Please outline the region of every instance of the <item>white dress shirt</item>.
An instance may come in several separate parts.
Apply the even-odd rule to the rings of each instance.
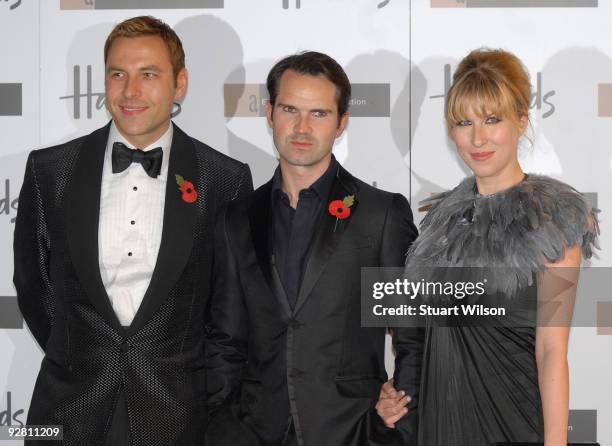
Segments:
[[[151,279],[156,262],[161,241],[169,156],[173,133],[173,124],[158,140],[143,150],[147,151],[162,146],[163,156],[160,174],[155,178],[149,177],[140,163],[133,163],[123,172],[112,174],[112,147],[114,142],[123,142],[127,147],[134,148],[120,133],[113,122],[110,129],[104,160],[101,189],[99,226],[98,230],[99,264],[102,280],[112,306],[122,326],[129,326],[140,306]]]

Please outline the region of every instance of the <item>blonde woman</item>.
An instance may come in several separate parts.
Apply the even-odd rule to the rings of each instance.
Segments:
[[[493,293],[506,296],[513,307],[534,311],[520,313],[536,315],[537,299],[542,298],[552,267],[566,267],[578,271],[582,257],[589,258],[599,230],[595,214],[581,195],[568,185],[548,177],[523,173],[517,158],[518,143],[528,126],[531,91],[529,76],[520,60],[510,52],[478,48],[460,62],[448,94],[445,116],[450,136],[456,145],[458,154],[474,174],[452,190],[437,196],[422,223],[420,235],[409,251],[407,269],[433,267],[432,271],[449,267],[487,267]],[[569,382],[567,351],[572,302],[564,324],[542,324],[535,320],[507,319],[484,326],[443,326],[427,322],[420,394],[418,398],[420,446],[482,446],[505,442],[544,442],[546,446],[567,445]],[[377,406],[379,414],[390,428],[404,415],[407,397],[401,397],[403,372],[400,367],[395,374],[395,389],[388,382]]]

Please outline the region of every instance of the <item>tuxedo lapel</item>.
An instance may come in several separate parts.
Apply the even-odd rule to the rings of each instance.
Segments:
[[[265,279],[276,298],[286,314],[290,316],[291,312],[286,294],[274,262],[274,257],[272,253],[272,244],[270,238],[272,224],[271,209],[271,195],[272,181],[270,181],[256,191],[248,211],[251,234],[251,238],[254,246],[258,263]]]
[[[197,166],[197,160],[194,143],[182,130],[174,126],[167,178],[164,211],[162,237],[156,263],[149,286],[133,321],[128,330],[128,335],[133,334],[147,322],[167,297],[172,287],[176,284],[188,261],[193,247],[195,226],[199,201],[206,200],[207,191],[206,184],[200,183]],[[176,175],[182,176],[185,180],[193,183],[198,194],[197,202],[189,203],[182,199],[182,195],[176,180]]]
[[[326,202],[322,215],[320,224],[316,233],[313,237],[314,241],[296,303],[294,310],[294,315],[298,312],[304,304],[310,294],[318,279],[338,245],[342,237],[349,225],[358,204],[358,198],[355,194],[357,189],[352,177],[346,170],[339,166],[337,174],[330,194],[329,201],[338,200],[342,200],[349,195],[355,195],[355,201],[351,208],[351,215],[346,219],[338,221],[336,227],[336,218],[329,214]]]
[[[101,278],[99,265],[98,236],[101,184],[105,152],[110,127],[110,123],[104,127],[95,131],[86,137],[81,146],[66,196],[67,202],[66,220],[67,236],[71,259],[80,282],[85,292],[98,312],[115,328],[122,329],[112,307]]]

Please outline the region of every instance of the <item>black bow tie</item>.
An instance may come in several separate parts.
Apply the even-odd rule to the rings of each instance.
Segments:
[[[162,147],[158,147],[148,151],[137,150],[131,149],[121,142],[116,142],[113,144],[112,157],[112,173],[118,173],[123,171],[129,167],[132,162],[140,163],[148,175],[152,178],[156,178],[160,173],[163,155]]]

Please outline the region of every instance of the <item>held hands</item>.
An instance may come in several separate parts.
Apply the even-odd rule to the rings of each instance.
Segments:
[[[408,413],[407,404],[411,401],[411,397],[403,391],[398,391],[394,388],[392,379],[383,384],[381,388],[379,399],[375,407],[379,416],[380,416],[388,428],[395,428],[395,423],[405,415]]]

